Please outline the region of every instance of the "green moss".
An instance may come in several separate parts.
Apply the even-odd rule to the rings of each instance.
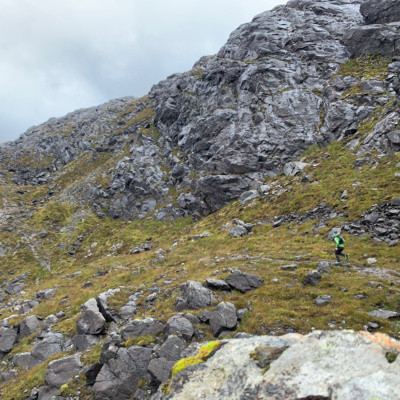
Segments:
[[[357,95],[368,93],[362,89],[361,89],[359,84],[357,84],[344,92],[341,97],[340,99],[343,100],[350,97],[351,98]]]
[[[126,347],[130,347],[135,345],[142,346],[147,346],[155,342],[157,340],[156,339],[153,335],[149,334],[147,335],[145,335],[137,337],[132,337],[130,338],[124,343]]]
[[[226,342],[220,341],[211,341],[201,347],[197,355],[192,357],[184,358],[178,361],[174,366],[172,370],[170,383],[162,388],[165,390],[165,394],[169,394],[170,387],[176,374],[184,369],[189,366],[198,364],[206,362],[208,358],[209,358]]]
[[[389,363],[393,363],[397,359],[398,353],[391,352],[387,352],[385,356]]]
[[[321,97],[323,96],[323,92],[319,89],[318,88],[314,88],[313,90],[312,88],[312,92],[318,96]]]

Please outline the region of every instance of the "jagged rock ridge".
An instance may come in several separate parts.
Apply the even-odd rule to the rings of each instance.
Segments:
[[[125,98],[112,101],[101,106],[75,112],[30,129],[19,140],[2,146],[1,158],[13,175],[12,181],[18,184],[43,184],[57,179],[67,164],[86,155],[88,164],[106,152],[111,160],[107,170],[95,171],[83,184],[68,188],[68,195],[58,195],[59,200],[87,201],[99,216],[107,214],[114,218],[135,219],[155,211],[154,216],[160,220],[170,220],[188,215],[199,217],[220,208],[249,189],[256,189],[264,182],[264,176],[277,174],[286,163],[300,155],[312,144],[323,145],[357,135],[361,123],[379,107],[389,104],[396,94],[400,64],[393,61],[389,66],[390,73],[379,79],[373,79],[336,75],[341,65],[354,55],[379,54],[390,57],[398,56],[398,49],[393,44],[398,36],[396,23],[385,24],[394,17],[384,19],[385,25],[365,25],[359,9],[362,1],[339,0],[325,1],[293,0],[286,5],[258,15],[250,23],[244,24],[232,33],[228,41],[215,56],[204,57],[187,73],[173,75],[153,87],[146,99]],[[398,112],[392,105],[370,136],[362,143],[356,138],[360,153],[376,148],[383,153],[399,149],[398,137],[391,134],[397,128]],[[372,0],[362,4],[367,23],[382,10]],[[386,35],[386,40],[380,42],[379,35]],[[24,166],[21,157],[29,160]],[[351,90],[360,87],[354,95]]]

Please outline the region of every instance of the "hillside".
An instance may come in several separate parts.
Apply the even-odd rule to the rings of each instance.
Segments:
[[[0,315],[1,399],[83,399],[176,398],[190,379],[190,372],[177,372],[180,378],[169,384],[172,367],[180,358],[197,353],[197,342],[265,335],[272,341],[285,334],[285,346],[291,346],[299,337],[322,329],[338,346],[354,342],[341,331],[354,330],[384,342],[382,354],[397,369],[399,347],[393,339],[400,339],[400,132],[399,128],[400,62],[398,5],[389,1],[334,0],[328,1],[295,0],[262,14],[235,30],[217,55],[201,58],[189,72],[174,75],[154,86],[145,98],[127,97],[66,115],[29,129],[19,140],[0,146],[0,242],[1,272]],[[336,266],[332,230],[340,229],[350,258]],[[316,394],[302,390],[284,395],[294,399]],[[319,335],[304,336],[304,349]],[[201,361],[220,351],[218,343]],[[328,387],[317,393],[326,399]]]

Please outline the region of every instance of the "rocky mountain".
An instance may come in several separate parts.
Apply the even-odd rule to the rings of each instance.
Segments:
[[[173,75],[155,85],[144,98],[127,97],[55,118],[31,128],[17,140],[0,146],[0,317],[1,399],[135,399],[254,398],[321,399],[398,398],[400,288],[399,244],[400,238],[400,53],[400,5],[393,0],[293,0],[261,14],[234,31],[217,55],[202,57],[189,72]],[[350,261],[333,264],[332,228],[340,229],[350,247]]]
[[[148,96],[142,99],[126,98],[112,101],[104,105],[74,112],[30,129],[17,141],[2,146],[0,158],[11,175],[10,180],[18,185],[47,183],[57,179],[65,167],[74,161],[84,159],[88,165],[100,155],[111,161],[108,167],[92,173],[83,186],[68,187],[76,200],[89,203],[98,215],[126,219],[140,218],[152,212],[158,220],[170,220],[188,215],[203,216],[224,206],[244,192],[264,184],[264,177],[279,174],[285,164],[298,157],[311,145],[325,146],[335,140],[343,141],[352,138],[351,145],[361,155],[374,149],[382,153],[398,151],[399,141],[397,131],[398,110],[394,103],[398,86],[399,63],[395,60],[399,54],[397,24],[393,21],[392,3],[384,5],[388,17],[382,17],[381,25],[364,25],[363,15],[359,12],[361,1],[291,1],[286,5],[259,15],[233,32],[228,41],[215,56],[202,57],[189,72],[174,75],[154,86]],[[366,74],[351,68],[351,56],[377,56],[368,58],[372,70]],[[367,22],[372,21],[371,15],[381,15],[374,2],[366,2],[362,8]],[[379,118],[380,123],[370,135],[365,135],[365,120]]]

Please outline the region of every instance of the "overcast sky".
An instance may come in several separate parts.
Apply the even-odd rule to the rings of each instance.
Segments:
[[[241,24],[249,21],[256,15],[286,1],[282,0],[1,0],[0,17],[0,142],[13,140],[33,125],[37,125],[53,117],[59,117],[79,108],[95,106],[116,97],[131,96],[141,97],[150,91],[151,86],[173,73],[188,71],[201,56],[216,54],[228,38],[229,34]]]

